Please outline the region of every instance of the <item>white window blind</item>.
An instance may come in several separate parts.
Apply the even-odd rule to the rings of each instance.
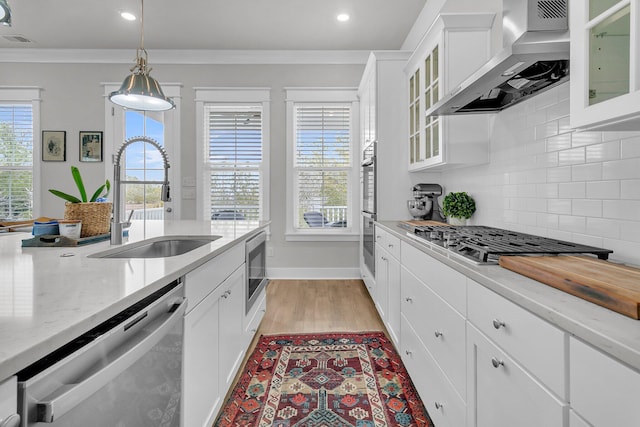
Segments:
[[[0,103],[0,219],[16,220],[33,218],[33,201],[33,112],[31,104],[6,104]]]
[[[261,206],[262,180],[261,164],[263,160],[263,129],[261,105],[229,106],[207,105],[205,109],[205,122],[208,145],[208,163],[209,167],[211,220],[258,220],[262,218]]]
[[[323,104],[307,104],[301,103],[294,106],[294,137],[295,141],[294,162],[295,185],[294,192],[294,227],[298,229],[332,229],[348,227],[347,220],[350,216],[351,173],[352,163],[351,154],[351,103]]]

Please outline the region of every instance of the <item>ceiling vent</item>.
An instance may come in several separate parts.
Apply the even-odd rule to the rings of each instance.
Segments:
[[[20,43],[34,43],[29,39],[21,35],[4,35],[3,38],[11,42]]]

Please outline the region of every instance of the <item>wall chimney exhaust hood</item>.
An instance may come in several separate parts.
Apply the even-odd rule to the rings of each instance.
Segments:
[[[426,111],[426,116],[441,115],[495,113],[568,80],[569,76],[569,55],[568,0],[503,0],[503,49],[483,66]]]

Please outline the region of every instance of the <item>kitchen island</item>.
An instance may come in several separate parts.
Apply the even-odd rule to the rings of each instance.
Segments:
[[[123,244],[132,243],[155,237],[169,235],[214,235],[222,237],[182,255],[164,258],[88,258],[89,255],[112,248],[108,240],[76,247],[22,247],[22,240],[32,238],[28,233],[7,233],[0,236],[0,380],[10,376],[131,305],[200,266],[268,226],[268,222],[246,221],[134,221]]]

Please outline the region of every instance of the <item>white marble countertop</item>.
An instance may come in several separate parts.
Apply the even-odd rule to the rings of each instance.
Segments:
[[[477,265],[461,260],[455,255],[442,248],[418,241],[407,236],[407,231],[398,227],[399,221],[382,221],[375,223],[408,243],[524,308],[584,341],[629,365],[635,369],[640,371],[640,320],[633,319],[574,296],[532,279],[496,265]]]
[[[113,248],[107,241],[76,247],[22,247],[22,240],[32,238],[31,233],[0,233],[0,381],[8,377],[141,299],[247,238],[269,224],[264,222],[238,221],[158,221],[134,222],[124,244],[164,235],[219,235],[221,238],[185,254],[173,257],[149,259],[110,259],[88,258],[87,255]]]

